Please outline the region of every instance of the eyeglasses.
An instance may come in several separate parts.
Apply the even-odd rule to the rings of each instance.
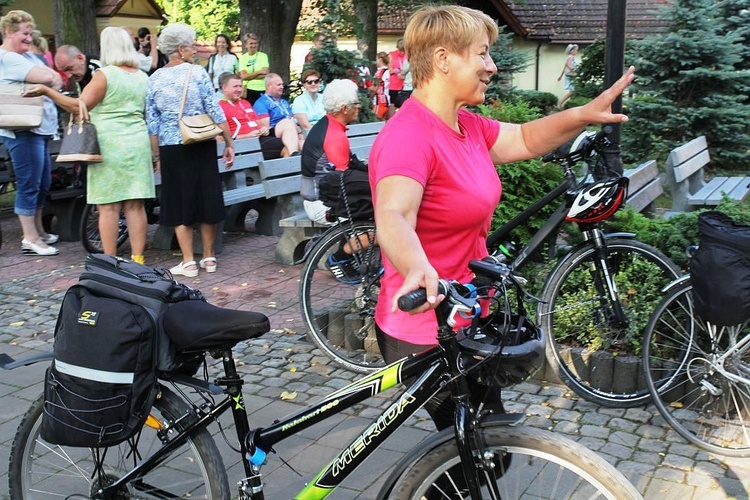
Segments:
[[[348,105],[350,108],[354,108],[361,109],[362,106],[361,103],[357,102],[355,103],[351,103]]]
[[[318,84],[322,81],[319,79],[312,79],[308,80],[305,80],[305,83],[308,84],[313,85]]]

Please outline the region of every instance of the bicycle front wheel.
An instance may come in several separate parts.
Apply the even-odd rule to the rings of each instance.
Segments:
[[[371,223],[353,223],[343,222],[325,233],[314,245],[302,270],[299,295],[302,312],[308,331],[308,337],[327,356],[342,367],[361,373],[367,373],[382,368],[385,364],[377,345],[374,326],[374,313],[379,291],[382,268],[380,250],[375,241],[375,226]],[[347,243],[354,250],[352,257],[345,262],[347,274],[334,274],[331,268],[334,253]]]
[[[750,344],[747,340],[750,328],[747,323],[722,327],[706,322],[694,314],[691,283],[688,279],[673,288],[656,309],[646,329],[643,360],[646,371],[646,379],[654,404],[668,423],[686,440],[713,453],[737,457],[750,456]]]
[[[21,421],[11,449],[9,483],[11,499],[20,500],[54,498],[90,498],[100,488],[100,484],[111,484],[170,440],[172,433],[145,425],[141,433],[135,437],[136,443],[132,445],[126,442],[114,447],[96,450],[87,448],[65,447],[47,443],[40,436],[44,400],[42,396],[34,402]],[[197,431],[152,470],[124,486],[115,498],[155,498],[230,499],[230,492],[226,472],[217,447],[206,428]],[[164,426],[167,421],[178,431],[181,426],[174,421],[190,412],[188,405],[167,389],[163,389],[151,412],[155,425]],[[101,468],[97,472],[95,452],[99,452]]]
[[[85,250],[90,253],[103,253],[103,247],[99,230],[99,211],[96,205],[87,204],[81,216],[80,229],[80,239]],[[124,219],[124,216],[121,212],[118,224],[117,248],[120,248],[128,238],[127,224]]]
[[[615,300],[600,267],[595,266],[596,249],[591,245],[584,245],[563,258],[550,275],[542,292],[538,321],[547,332],[547,360],[562,381],[577,394],[590,401],[608,407],[631,407],[648,403],[650,395],[644,379],[640,356],[644,329],[652,312],[663,296],[662,289],[679,276],[679,269],[665,256],[653,247],[634,240],[613,239],[607,241],[607,269],[616,288]],[[615,307],[621,307],[626,321],[618,321]]]
[[[492,471],[479,479],[482,484],[482,498],[523,499],[599,499],[622,500],[643,498],[620,472],[598,455],[579,444],[548,431],[532,428],[484,427],[478,431],[485,447],[481,457],[475,452],[477,461],[491,459],[495,465]],[[463,488],[464,481],[460,466],[461,460],[455,440],[450,440],[436,447],[407,467],[394,486],[392,499],[409,500],[428,498],[444,498],[459,499],[470,498]],[[490,485],[496,485],[496,496],[491,496]]]

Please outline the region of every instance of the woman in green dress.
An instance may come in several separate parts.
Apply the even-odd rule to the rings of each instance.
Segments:
[[[148,77],[139,69],[138,58],[129,35],[123,28],[109,27],[103,30],[101,36],[101,55],[102,69],[94,73],[92,80],[82,91],[80,98],[91,112],[91,121],[96,126],[103,162],[89,165],[87,169],[87,203],[96,204],[99,211],[99,228],[104,254],[116,255],[120,213],[124,211],[127,223],[133,260],[143,264],[147,225],[144,200],[155,197],[154,179],[150,145],[144,115]],[[71,113],[79,113],[78,99],[65,96],[44,86],[34,86],[25,95],[46,95]]]

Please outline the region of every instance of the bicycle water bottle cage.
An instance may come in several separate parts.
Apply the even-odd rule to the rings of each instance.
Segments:
[[[624,177],[618,177],[585,185],[576,191],[569,192],[566,196],[570,207],[566,216],[565,221],[590,224],[610,218],[623,203],[627,195],[628,179]]]

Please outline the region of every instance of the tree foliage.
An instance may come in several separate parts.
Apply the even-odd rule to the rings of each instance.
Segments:
[[[187,24],[196,30],[197,38],[204,41],[213,41],[217,34],[222,33],[228,35],[231,40],[239,40],[240,26],[240,12],[237,0],[213,0],[209,2],[195,2],[188,0],[155,0],[169,16],[171,22],[178,22]]]
[[[741,36],[735,30],[729,31],[716,4],[711,0],[675,0],[673,6],[664,11],[670,27],[667,33],[650,37],[634,44],[638,73],[634,88],[639,94],[628,102],[629,123],[627,141],[623,141],[624,150],[641,158],[652,157],[656,149],[668,150],[699,135],[706,135],[715,163],[723,169],[750,170],[750,103],[747,98],[750,87],[750,71],[740,69],[742,58]]]

